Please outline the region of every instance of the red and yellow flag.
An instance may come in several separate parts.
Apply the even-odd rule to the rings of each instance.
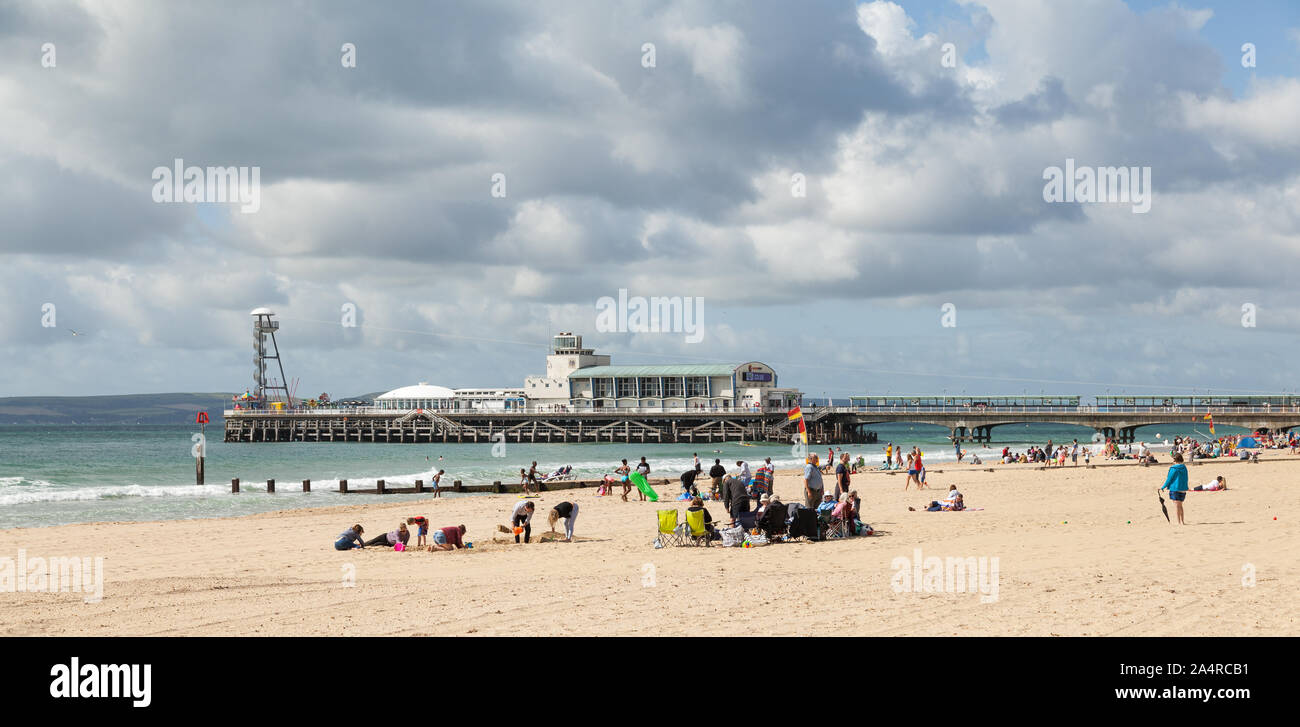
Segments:
[[[1215,431],[1211,412],[1207,413],[1203,418],[1209,421],[1209,434],[1214,435]]]
[[[798,421],[798,429],[802,443],[806,445],[808,441],[805,425],[800,407],[797,406],[787,412],[788,421]]]

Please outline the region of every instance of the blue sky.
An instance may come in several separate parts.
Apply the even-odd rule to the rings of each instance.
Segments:
[[[241,390],[252,381],[248,310],[266,304],[282,315],[286,367],[306,391],[351,395],[425,380],[452,386],[517,385],[536,372],[552,333],[572,329],[622,362],[767,360],[785,384],[841,396],[864,392],[1186,390],[1293,390],[1300,228],[1300,4],[1280,1],[1175,5],[1134,0],[972,0],[968,2],[576,1],[481,2],[282,5],[148,2],[114,5],[70,1],[0,6],[0,320],[0,396]],[[705,340],[691,346],[678,334],[596,332],[596,301],[622,288],[636,295],[705,298]],[[179,159],[201,166],[257,166],[262,207],[250,215],[227,203],[155,203],[151,171]],[[1151,167],[1154,203],[1144,215],[1122,204],[1046,202],[1043,173],[1069,158],[1086,167]],[[1240,67],[1243,42],[1257,45],[1257,68]],[[341,306],[356,306],[360,327],[339,326]],[[944,42],[960,48],[956,68],[940,64]],[[341,64],[342,43],[356,46],[356,68]],[[490,194],[496,173],[509,180],[505,198]],[[955,305],[956,327],[941,325],[941,307]],[[42,63],[44,44],[57,47],[57,65]],[[656,64],[645,65],[644,43],[656,44]],[[792,194],[794,174],[803,174],[805,195]],[[46,326],[45,305],[57,308],[57,325]]]

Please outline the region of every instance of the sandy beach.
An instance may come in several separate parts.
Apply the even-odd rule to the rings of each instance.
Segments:
[[[598,497],[592,488],[544,494],[540,500],[532,544],[493,542],[518,496],[489,495],[396,504],[361,495],[353,506],[275,512],[238,518],[134,523],[103,523],[0,531],[1,557],[104,557],[103,600],[93,604],[72,593],[0,593],[0,633],[7,635],[832,635],[1296,635],[1297,517],[1285,508],[1300,458],[1270,451],[1260,464],[1213,460],[1190,467],[1192,486],[1225,475],[1229,491],[1187,495],[1187,527],[1165,522],[1156,494],[1168,466],[1121,465],[1040,470],[1033,466],[946,466],[930,473],[929,491],[903,490],[904,475],[872,472],[854,476],[865,519],[879,536],[753,548],[653,548],[656,508],[686,505],[668,500],[676,488],[660,488],[661,504]],[[451,553],[333,550],[335,536],[356,521],[376,536],[411,515],[426,515],[434,528],[464,523],[475,548]],[[997,559],[996,595],[917,587],[899,591],[899,558],[913,561],[919,548],[921,558]],[[575,543],[535,542],[550,506],[566,498],[580,504]],[[918,511],[956,484],[973,510],[954,514]],[[801,497],[801,481],[793,471],[778,475],[776,489],[787,503]],[[708,503],[715,520],[722,516],[722,503]]]

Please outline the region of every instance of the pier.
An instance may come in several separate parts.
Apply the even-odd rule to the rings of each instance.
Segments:
[[[436,413],[422,410],[403,411],[375,408],[269,411],[261,410],[226,410],[224,439],[228,442],[317,442],[422,443],[711,443],[732,441],[792,443],[797,431],[783,411],[626,410],[571,413],[491,412]],[[804,414],[810,443],[873,443],[874,435],[852,416],[826,409]]]
[[[456,413],[408,412],[368,408],[349,410],[264,411],[232,410],[225,411],[225,442],[509,443],[710,443],[734,441],[793,443],[796,430],[783,412],[701,411],[624,411],[565,413]],[[945,427],[957,441],[985,444],[993,442],[995,428],[1018,424],[1065,424],[1090,428],[1105,438],[1120,443],[1136,442],[1136,430],[1141,426],[1176,424],[1208,425],[1203,416],[1210,412],[1216,424],[1266,431],[1285,431],[1300,425],[1300,407],[1088,407],[873,407],[867,406],[806,409],[804,416],[810,444],[875,442],[871,427],[885,423],[924,424]]]

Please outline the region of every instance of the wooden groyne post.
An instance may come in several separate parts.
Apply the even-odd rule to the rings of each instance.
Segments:
[[[309,479],[304,479],[302,482],[302,492],[311,492],[311,484]]]
[[[275,493],[275,479],[267,479],[267,493]]]
[[[338,485],[338,491],[341,493],[348,493],[348,483],[346,479],[340,479]]]
[[[231,490],[232,494],[240,492],[240,482],[239,478],[233,478],[231,481]]]

